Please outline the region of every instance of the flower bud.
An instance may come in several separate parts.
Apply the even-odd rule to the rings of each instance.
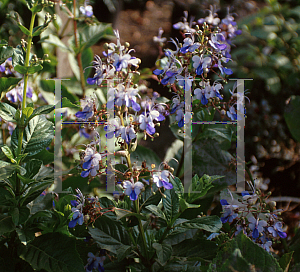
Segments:
[[[156,126],[160,127],[160,123],[157,123]]]
[[[174,172],[174,168],[170,167],[169,170],[172,174]]]
[[[105,50],[107,50],[109,46],[108,42],[107,44],[106,42],[103,47],[104,47]]]
[[[125,42],[125,44],[124,44],[126,48],[129,48],[130,47],[130,43],[129,42]]]
[[[221,111],[221,115],[223,115],[223,117],[226,113],[226,112],[223,108]]]
[[[159,136],[159,133],[156,133],[152,136],[157,137]]]

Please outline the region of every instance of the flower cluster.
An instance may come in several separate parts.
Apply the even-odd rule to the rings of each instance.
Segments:
[[[271,194],[265,195],[259,190],[253,190],[251,194],[247,191],[242,191],[242,197],[233,197],[232,193],[229,192],[231,197],[227,199],[221,199],[221,204],[223,208],[223,214],[221,218],[222,223],[234,223],[236,230],[234,234],[236,235],[242,231],[246,235],[250,237],[255,242],[269,252],[274,241],[279,238],[286,238],[287,234],[283,230],[283,225],[279,218],[280,212],[279,210],[275,210],[276,203],[272,202],[266,203],[267,197]]]
[[[153,71],[162,85],[170,85],[175,93],[175,96],[172,102],[172,107],[171,114],[176,114],[175,118],[179,127],[183,126],[184,107],[181,103],[183,100],[186,87],[193,88],[194,100],[200,100],[199,107],[206,107],[210,106],[217,107],[213,102],[217,100],[216,104],[221,105],[220,100],[224,99],[219,91],[224,87],[219,81],[211,85],[206,75],[211,72],[217,74],[221,77],[233,74],[232,70],[225,66],[230,61],[231,39],[240,34],[233,16],[228,12],[227,16],[223,19],[218,18],[215,8],[212,5],[207,17],[194,21],[193,17],[188,23],[188,14],[186,11],[182,22],[175,23],[173,27],[180,30],[183,36],[183,44],[180,44],[178,40],[170,39],[176,48],[175,50],[165,49],[164,57],[157,61],[158,68]],[[161,45],[165,41],[161,36],[164,30],[160,29],[159,34],[155,39]],[[231,119],[235,117],[234,112],[235,108],[231,105],[227,115]],[[226,102],[222,102],[224,108]],[[197,103],[192,104],[197,106]]]
[[[77,187],[76,191],[77,195],[76,196],[76,200],[71,200],[71,204],[72,206],[71,210],[72,212],[70,215],[69,219],[73,219],[69,222],[68,226],[73,229],[77,224],[78,222],[78,225],[83,225],[84,222],[88,223],[89,222],[93,222],[100,216],[101,216],[106,213],[111,212],[115,209],[113,208],[102,208],[99,202],[98,197],[85,197],[79,189]]]

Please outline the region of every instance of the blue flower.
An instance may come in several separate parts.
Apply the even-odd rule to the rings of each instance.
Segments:
[[[160,115],[158,111],[154,110],[149,111],[151,112],[146,113],[146,112],[141,114],[139,117],[140,129],[142,130],[146,130],[147,133],[151,135],[153,135],[155,132],[155,126],[153,122],[153,120],[157,120],[157,119]]]
[[[75,115],[80,121],[87,121],[94,116],[94,113],[95,103],[93,99],[84,98],[86,99],[80,99],[82,111],[78,111]]]
[[[123,182],[123,188],[126,189],[124,193],[130,197],[130,200],[134,201],[137,200],[138,197],[140,193],[142,188],[144,187],[143,183],[139,182],[139,181],[134,183],[133,179],[132,177],[130,181],[127,180]]]
[[[122,127],[121,128],[121,136],[124,141],[128,144],[132,141],[131,140],[136,138],[136,136],[133,126],[129,125],[130,126]]]
[[[238,115],[234,107],[232,105],[229,109],[229,111],[227,111],[227,115],[230,119],[231,118],[232,121],[241,120],[242,120],[241,116]]]
[[[77,209],[77,208],[73,208],[70,210],[74,213],[73,214],[72,218],[73,220],[69,222],[68,226],[71,228],[74,228],[77,224],[82,225],[84,221],[83,215],[80,210]]]
[[[287,235],[282,229],[282,223],[280,222],[276,222],[273,227],[268,227],[268,230],[272,235],[274,237],[280,236],[278,237],[282,238],[286,238],[287,236]]]
[[[87,1],[85,1],[84,6],[80,6],[80,8],[79,8],[81,13],[87,17],[89,17],[93,16],[93,7],[91,5],[87,5],[87,3],[86,3]]]
[[[252,216],[248,218],[249,224],[249,228],[253,231],[252,233],[252,237],[255,239],[259,237],[259,233],[262,233],[264,231],[264,227],[268,226],[267,225],[267,222],[263,220],[256,219]]]
[[[208,57],[203,58],[203,56],[199,57],[200,56],[196,55],[192,57],[193,64],[193,68],[197,69],[196,70],[196,74],[199,75],[201,75],[203,73],[203,69],[206,68],[208,68],[211,63],[211,59],[212,58]]]
[[[193,52],[200,47],[200,43],[196,42],[195,44],[194,40],[194,36],[192,34],[190,39],[189,37],[188,37],[184,39],[184,43],[181,49],[180,48],[180,52],[186,54],[184,53],[190,52],[192,53]]]
[[[99,170],[99,163],[101,160],[101,155],[98,153],[93,149],[89,147],[85,150],[84,162],[82,166],[83,169],[87,169],[84,171],[82,171],[81,175],[82,177],[86,177],[89,175],[93,176],[93,177],[97,175],[97,171]]]
[[[91,85],[93,85],[95,84],[99,86],[107,75],[109,74],[113,74],[114,72],[114,68],[109,69],[109,68],[107,65],[103,64],[101,58],[97,55],[95,55],[95,59],[93,62],[93,66],[91,66],[84,69],[90,68],[94,68],[95,69],[95,73],[93,77],[94,78],[87,78],[87,83]]]
[[[115,137],[117,137],[121,134],[121,130],[120,119],[116,118],[108,122],[107,126],[104,127],[104,130],[107,132],[106,137],[106,138],[111,139],[115,134]]]
[[[87,263],[88,262],[86,266],[85,265],[86,272],[92,272],[94,268],[98,270],[98,272],[103,272],[105,271],[103,266],[105,265],[103,263],[106,257],[105,256],[97,257],[92,253],[90,251],[88,254],[89,259],[88,257]]]
[[[158,36],[154,36],[153,39],[153,41],[157,43],[163,43],[167,40],[164,36],[163,38],[161,37],[164,31],[160,26],[158,33]]]
[[[24,83],[23,81],[20,83],[14,88],[8,92],[6,93],[6,97],[9,101],[13,103],[17,103],[18,101],[22,102],[23,100],[23,95]],[[33,94],[33,89],[27,84],[26,96],[29,98],[32,98]]]
[[[226,41],[224,35],[221,33],[215,33],[217,34],[212,33],[211,36],[211,40],[209,40],[210,45],[215,49],[219,51],[225,50],[227,48],[227,44],[226,46],[225,41]]]
[[[176,112],[176,116],[175,118],[178,123],[178,127],[183,127],[184,125],[184,113],[182,109],[178,109]]]
[[[221,218],[222,223],[226,223],[228,220],[230,223],[239,215],[236,213],[236,209],[238,209],[238,206],[236,205],[232,205],[228,203],[226,199],[221,199],[220,202],[223,207],[225,212],[223,214]]]
[[[166,189],[172,189],[173,187],[172,183],[169,182],[169,178],[168,178],[170,174],[169,171],[165,170],[161,171],[163,172],[158,172],[158,173],[153,175],[153,180],[156,185],[158,188],[163,187]]]
[[[216,25],[220,22],[220,20],[217,16],[216,18],[214,17],[218,15],[217,14],[215,11],[216,11],[214,7],[214,6],[211,5],[210,7],[209,14],[207,17],[199,19],[198,22],[199,24],[203,24],[205,22],[209,24]]]

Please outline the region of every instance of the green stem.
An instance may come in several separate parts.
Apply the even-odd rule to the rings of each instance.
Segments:
[[[30,55],[32,40],[33,36],[32,36],[36,13],[33,13],[31,19],[29,33],[30,31],[30,35],[28,37],[26,53],[25,62],[24,64],[26,68],[27,67],[29,66],[30,59]],[[21,125],[19,126],[19,130],[18,145],[17,156],[21,154],[22,144],[24,128],[24,114],[22,114],[21,121]],[[29,76],[27,72],[24,76],[24,80],[23,97],[22,103],[21,112],[26,108],[26,97],[28,78]]]
[[[81,86],[83,93],[83,97],[85,97],[85,82],[83,70],[81,56],[78,40],[77,33],[77,22],[75,17],[76,13],[76,0],[73,0],[73,8],[74,12],[73,21],[74,31],[74,35],[76,50],[76,56],[79,68],[80,76],[80,80]]]
[[[21,120],[19,125],[18,126],[19,130],[18,141],[17,157],[21,154],[22,149],[22,145],[23,135],[25,127],[25,116],[22,111],[26,108],[26,98],[28,79],[29,76],[28,71],[24,76],[24,84],[21,110],[22,114]],[[32,40],[33,36],[32,36],[36,13],[32,13],[31,21],[29,30],[30,34],[28,37],[27,46],[26,52],[25,63],[24,62],[25,67],[29,67],[30,59],[30,55]],[[16,174],[16,196],[20,196],[20,189],[21,185],[20,180]],[[19,164],[21,161],[20,159]]]
[[[141,235],[143,247],[145,255],[146,260],[147,262],[149,261],[148,254],[147,246],[146,242],[144,229],[140,218],[138,218],[138,223],[139,221],[138,227]],[[138,199],[134,201],[135,205],[135,207],[136,213],[140,213],[139,208],[139,199]]]

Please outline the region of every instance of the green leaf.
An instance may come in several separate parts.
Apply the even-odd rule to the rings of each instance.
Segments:
[[[18,172],[22,175],[24,175],[26,172],[26,170],[22,167],[18,165],[14,164],[10,164],[10,163],[4,161],[0,161],[0,180],[2,180],[10,177],[13,173]]]
[[[51,113],[54,109],[55,107],[52,105],[46,105],[39,107],[33,110],[32,114],[30,116],[26,121],[26,126],[30,120],[34,117],[38,115],[46,114]]]
[[[168,243],[173,246],[174,245],[178,244],[187,239],[191,239],[194,237],[198,230],[196,229],[189,229],[176,227],[172,232],[168,234],[165,240],[166,243]],[[186,221],[188,220],[183,220]]]
[[[12,57],[14,51],[13,47],[7,45],[9,44],[4,40],[1,40],[0,51],[0,65],[5,62],[8,58]]]
[[[1,147],[2,152],[6,155],[6,157],[12,161],[13,163],[14,161],[14,156],[10,148],[6,145],[5,145]]]
[[[51,44],[55,46],[58,46],[62,51],[67,52],[71,52],[71,50],[56,36],[52,34],[49,34],[48,39],[43,42]]]
[[[15,108],[10,105],[6,103],[0,102],[0,117],[7,122],[16,122],[15,118],[16,110]]]
[[[103,216],[96,220],[94,226],[97,228],[88,227],[89,232],[92,237],[101,248],[109,251],[115,254],[123,254],[122,251],[127,251],[130,247],[130,239],[128,234],[124,227],[120,223],[119,221],[114,221],[107,217]]]
[[[28,218],[30,214],[30,209],[25,206],[21,207],[15,207],[10,213],[12,217],[12,220],[16,226],[20,224],[23,224]]]
[[[186,210],[186,209],[193,208],[198,208],[201,206],[196,204],[191,204],[186,201],[185,199],[181,198],[179,199],[180,205],[180,212],[182,212]]]
[[[75,108],[76,110],[80,110],[80,106],[78,105],[73,104],[70,100],[65,97],[62,98],[62,103],[61,108],[67,108],[65,107],[70,108]]]
[[[54,154],[45,149],[43,149],[43,150],[36,154],[32,156],[25,158],[24,162],[25,161],[27,161],[31,159],[37,159],[42,161],[44,166],[45,165],[46,165],[53,162],[54,160]]]
[[[12,217],[7,215],[0,215],[0,235],[4,235],[3,234],[11,232],[15,230],[15,225],[12,220]]]
[[[37,270],[43,269],[47,271],[64,272],[80,272],[84,271],[84,267],[81,259],[76,249],[75,239],[59,233],[47,233],[36,238],[23,249],[20,255],[23,259],[30,263],[33,268]]]
[[[24,66],[24,62],[26,57],[26,53],[24,49],[21,45],[18,45],[17,47],[13,49],[12,62],[12,64],[14,67],[18,65],[20,66]]]
[[[21,199],[20,201],[21,205],[25,205],[37,198],[44,190],[52,184],[54,179],[54,174],[52,180],[43,180],[35,184],[30,186],[23,194]]]
[[[274,272],[281,272],[283,271],[280,267],[276,259],[270,254],[258,245],[253,242],[246,236],[240,231],[240,234],[234,238],[228,241],[219,252],[216,257],[210,265],[208,271],[213,272],[225,272],[230,271],[234,269],[237,271],[244,271],[251,272],[254,268],[255,271]]]
[[[107,24],[102,23],[98,24],[86,26],[82,29],[80,29],[79,34],[80,47],[80,51],[81,53],[84,49],[89,48],[93,45],[97,43],[100,39],[107,38],[113,35],[113,30],[111,26],[111,24]],[[71,41],[74,40],[74,36],[73,38],[72,36]]]
[[[51,18],[48,17],[44,22],[44,24],[33,28],[33,32],[32,36],[37,36],[41,34],[42,32],[46,30],[51,21]]]
[[[41,160],[35,159],[31,159],[30,161],[26,163],[25,167],[26,171],[25,177],[29,178],[30,179],[34,177],[39,171],[43,163]]]
[[[36,154],[43,150],[43,149],[49,145],[54,137],[54,128],[52,122],[48,121],[44,116],[40,115],[30,120],[28,124],[25,128],[23,138],[22,144],[23,152],[28,153],[28,157]],[[18,140],[19,130],[17,127],[12,134],[12,146],[16,149],[18,145]]]
[[[210,232],[217,232],[221,229],[222,225],[222,223],[219,217],[214,215],[212,216],[206,216],[198,218],[193,219],[176,225],[176,227],[178,227],[190,229],[197,229],[204,230]]]
[[[159,261],[161,264],[162,265],[166,263],[170,258],[172,254],[172,246],[166,243],[158,244],[160,243],[153,243],[152,246],[155,250]]]
[[[144,160],[146,161],[148,167],[150,168],[151,164],[155,164],[155,165],[157,169],[161,162],[161,161],[154,151],[145,147],[138,145],[136,149],[132,154],[131,152],[131,161],[137,163],[137,165],[141,165]]]
[[[280,258],[279,263],[280,267],[282,268],[284,272],[288,272],[289,270],[289,266],[292,259],[293,253],[295,252],[291,251],[293,252],[286,253]]]
[[[284,115],[285,120],[289,129],[289,130],[296,141],[300,142],[300,96],[296,96],[294,95],[292,96],[291,96],[288,103],[285,108]]]
[[[185,200],[189,203],[192,203],[199,198],[205,196],[209,189],[211,189],[214,185],[211,183],[214,181],[218,179],[223,178],[223,176],[209,176],[205,174],[200,178],[199,178],[197,174],[192,178],[192,182],[188,190],[188,193],[184,195]],[[196,192],[197,191],[201,193],[194,193],[192,192]]]
[[[23,114],[27,117],[25,118],[29,118],[33,112],[33,108],[31,107],[27,107],[22,110],[22,114]]]
[[[166,197],[163,197],[162,201],[163,201],[164,210],[164,214],[166,215],[167,220],[169,223],[169,224],[173,223],[176,218],[180,215],[179,210],[179,199],[177,194],[176,194],[174,189],[170,189],[172,190],[165,190],[164,193]]]
[[[194,142],[193,145],[193,153],[192,157],[193,165],[193,170],[197,175],[202,177],[204,175],[212,176],[218,173],[218,177],[225,176],[219,180],[212,181],[213,188],[211,188],[205,196],[206,197],[210,196],[216,192],[236,183],[236,167],[232,167],[231,163],[234,161],[234,157],[227,151],[221,150],[217,141],[213,139],[205,139]]]
[[[147,205],[149,206],[144,207],[156,216],[166,221],[166,217],[165,215],[160,208],[155,205]]]
[[[195,240],[189,239],[185,240],[178,244],[173,247],[173,254],[174,256],[183,257],[199,257],[206,260],[210,259],[209,260],[214,258],[218,249],[218,247],[216,243],[203,238]]]
[[[22,74],[27,74],[25,73],[32,74],[33,74],[43,69],[43,66],[40,64],[34,64],[36,65],[26,67],[24,66],[18,65],[14,66],[14,70]]]
[[[94,54],[92,49],[90,47],[83,50],[83,51],[81,56],[83,69],[87,68],[87,67],[91,66],[91,62],[92,62],[94,58]],[[88,70],[84,70],[84,77],[86,81],[89,75],[90,70],[86,69]]]
[[[2,92],[7,92],[9,91],[17,85],[22,79],[23,78],[5,77],[1,77],[0,80],[0,97]]]

